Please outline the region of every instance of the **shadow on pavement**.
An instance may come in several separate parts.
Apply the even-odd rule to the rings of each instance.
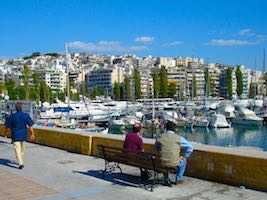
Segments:
[[[8,142],[0,140],[0,143],[9,144],[11,143],[9,142]]]
[[[153,182],[151,180],[147,180],[145,181],[140,178],[142,177],[127,174],[116,172],[106,174],[103,178],[102,173],[102,171],[98,170],[88,170],[87,172],[77,171],[74,170],[73,173],[79,173],[84,175],[91,176],[95,178],[98,178],[107,181],[112,182],[115,186],[115,184],[125,186],[127,186],[139,188],[147,188],[145,187]]]
[[[16,162],[11,160],[5,159],[0,158],[0,164],[6,166],[13,168],[16,168],[17,170],[17,163]]]

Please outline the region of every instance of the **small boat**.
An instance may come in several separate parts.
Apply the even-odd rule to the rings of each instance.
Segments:
[[[108,124],[108,133],[115,134],[124,134],[125,132],[125,127],[126,123],[123,120],[121,116],[113,116],[110,120]]]
[[[230,128],[231,126],[227,121],[225,115],[221,114],[213,114],[212,116],[211,114],[210,125],[211,127],[216,128]]]

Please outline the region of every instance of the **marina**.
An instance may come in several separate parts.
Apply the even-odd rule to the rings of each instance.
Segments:
[[[157,102],[153,104],[146,102],[133,103],[108,100],[97,100],[99,101],[87,102],[86,105],[82,102],[70,102],[70,110],[66,103],[62,102],[51,104],[45,104],[38,108],[34,102],[25,102],[25,111],[32,115],[36,122],[35,126],[41,126],[58,127],[66,129],[74,129],[78,131],[91,132],[102,134],[112,134],[123,135],[130,131],[134,123],[142,123],[142,134],[144,138],[157,138],[160,134],[164,132],[164,123],[168,120],[173,121],[176,125],[178,134],[193,142],[211,145],[243,148],[267,151],[267,127],[264,122],[264,118],[258,117],[255,112],[248,108],[253,99],[244,104],[244,101],[239,101],[235,104],[228,101],[218,101],[208,102],[209,107],[205,107],[206,115],[200,115],[203,105],[199,102],[191,102],[188,104],[184,102],[166,101]],[[4,115],[12,112],[13,101],[2,103],[2,120],[4,123]]]

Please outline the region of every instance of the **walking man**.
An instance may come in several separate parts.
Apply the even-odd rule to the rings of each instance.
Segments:
[[[15,106],[16,112],[10,116],[6,124],[6,128],[11,130],[11,135],[16,156],[19,167],[17,168],[22,169],[24,168],[24,164],[23,160],[25,149],[25,141],[27,141],[28,137],[28,127],[29,129],[30,135],[30,139],[32,142],[35,138],[34,131],[32,127],[34,123],[30,116],[26,113],[22,112],[22,104],[18,102]]]
[[[155,149],[160,152],[161,160],[164,165],[170,167],[179,167],[178,171],[176,173],[176,179],[175,184],[179,184],[183,183],[183,175],[185,171],[187,163],[187,159],[190,155],[192,153],[193,149],[192,145],[183,137],[182,137],[177,134],[175,134],[175,125],[172,121],[168,121],[166,125],[166,133],[162,134],[157,140],[155,144]],[[167,185],[171,186],[171,183],[167,173],[165,175],[164,173],[164,178]]]

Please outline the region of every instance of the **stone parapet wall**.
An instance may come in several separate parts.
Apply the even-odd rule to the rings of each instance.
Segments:
[[[220,147],[193,143],[194,151],[188,162],[188,166],[186,171],[186,175],[202,179],[238,186],[244,186],[248,188],[259,190],[267,192],[267,152],[252,150],[248,150],[237,148]],[[122,147],[125,136],[119,135],[108,135],[97,133],[91,133],[80,131],[46,127],[35,127],[36,140],[35,143],[62,149],[69,151],[86,155],[99,156],[97,145],[102,144],[115,147]],[[151,152],[153,149],[154,139],[144,139],[145,147],[145,151]],[[0,135],[3,136],[4,126],[0,124]]]

